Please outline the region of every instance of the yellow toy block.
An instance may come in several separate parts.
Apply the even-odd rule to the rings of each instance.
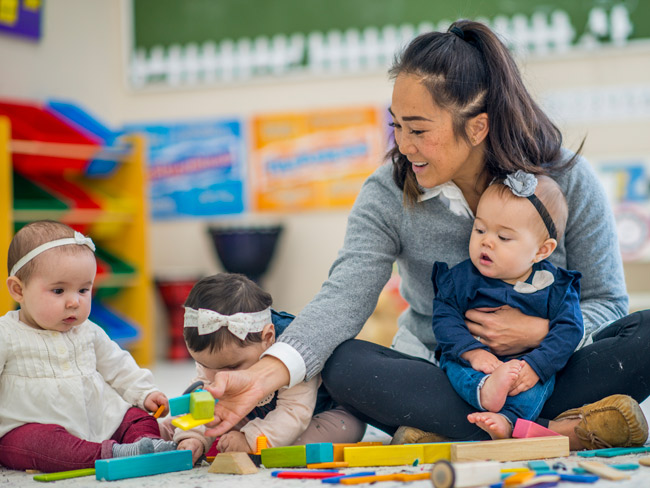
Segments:
[[[440,460],[445,460],[449,461],[451,458],[451,447],[452,443],[448,442],[449,443],[424,443],[420,444],[423,448],[424,454],[424,458],[420,461],[421,463],[430,464],[434,463]]]
[[[423,444],[404,444],[406,445],[355,447],[344,447],[344,461],[348,463],[350,467],[388,466],[407,465],[411,465],[417,461],[420,463],[424,462],[424,449]]]
[[[340,462],[344,461],[344,456],[343,452],[345,447],[356,447],[379,446],[383,446],[382,442],[360,442],[356,443],[333,443],[333,461],[336,462],[340,461]]]
[[[195,391],[190,394],[190,413],[196,420],[203,419],[212,419],[214,416],[215,398],[207,391],[201,390],[199,391]]]
[[[214,417],[206,419],[195,419],[191,414],[187,414],[173,419],[172,420],[171,424],[183,430],[188,430],[201,425],[205,424],[214,420]]]

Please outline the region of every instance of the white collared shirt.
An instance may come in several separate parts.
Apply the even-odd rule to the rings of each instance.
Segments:
[[[438,197],[440,201],[446,204],[452,213],[461,216],[465,216],[473,219],[474,215],[459,187],[452,181],[447,182],[432,188],[420,188],[425,192],[420,195],[419,200],[421,202],[433,198]]]

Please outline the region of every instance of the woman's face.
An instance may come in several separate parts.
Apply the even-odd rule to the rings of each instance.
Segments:
[[[461,187],[463,182],[474,185],[483,168],[483,154],[461,137],[457,138],[453,131],[452,114],[436,105],[429,92],[416,75],[402,74],[396,78],[390,111],[393,119],[395,139],[400,152],[411,162],[411,167],[420,185],[425,188],[431,188],[451,180]]]

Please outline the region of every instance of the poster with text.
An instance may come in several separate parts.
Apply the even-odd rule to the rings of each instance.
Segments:
[[[166,219],[190,217],[208,217],[241,213],[244,209],[243,182],[244,177],[242,123],[238,120],[221,120],[167,123],[135,124],[127,126],[127,131],[145,133],[149,147],[148,166],[152,215],[153,219]]]
[[[295,211],[349,208],[353,203],[364,181],[383,161],[386,145],[385,119],[381,110],[373,107],[355,108],[266,115],[255,117],[252,122],[251,185],[252,208],[258,211]]]

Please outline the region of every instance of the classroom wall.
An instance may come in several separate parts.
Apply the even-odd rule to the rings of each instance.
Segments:
[[[257,113],[369,104],[384,106],[390,104],[391,84],[384,72],[355,76],[312,78],[293,78],[265,83],[259,81],[202,88],[173,90],[155,89],[134,92],[126,86],[123,59],[127,52],[129,27],[128,1],[57,0],[45,4],[42,42],[34,43],[4,36],[0,40],[0,61],[3,71],[0,81],[0,96],[29,99],[62,98],[75,100],[115,128],[129,122],[191,119],[233,115],[245,117]],[[285,228],[274,260],[263,284],[274,295],[276,308],[298,312],[318,290],[343,240],[347,212],[312,212],[292,215],[248,215],[246,220],[282,222]],[[597,89],[604,86],[650,85],[650,44],[641,42],[624,48],[611,47],[591,53],[557,55],[550,58],[519,59],[520,65],[532,93],[539,98],[574,88]],[[220,267],[206,233],[207,222],[198,220],[152,222],[150,239],[152,268],[157,276],[195,276],[218,271]],[[596,120],[557,121],[565,133],[567,146],[575,148],[583,136],[588,136],[583,154],[600,158],[609,155],[648,155],[647,136],[650,132],[650,119],[641,117],[630,121],[607,122]],[[630,287],[644,292],[642,281],[644,265],[633,265],[629,274],[635,278]],[[159,304],[158,323],[164,328],[165,312]]]

